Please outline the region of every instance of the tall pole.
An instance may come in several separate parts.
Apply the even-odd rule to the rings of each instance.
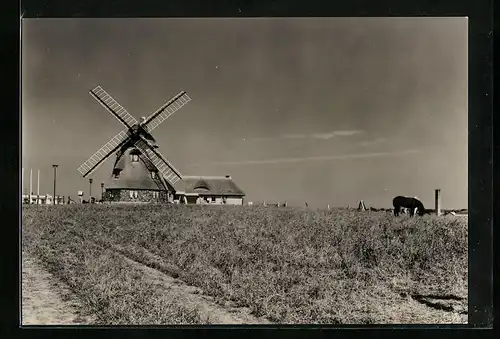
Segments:
[[[38,168],[37,173],[37,204],[39,204],[40,187],[39,183],[40,185],[39,179],[40,181],[40,171]]]
[[[91,202],[91,198],[92,196],[91,192],[93,179],[91,178],[89,178],[89,203]]]
[[[54,173],[53,190],[53,203],[55,206],[56,200],[56,174],[58,165],[57,164],[53,164]]]
[[[29,191],[30,199],[30,203],[31,203],[32,187],[32,169],[30,169],[30,184]]]

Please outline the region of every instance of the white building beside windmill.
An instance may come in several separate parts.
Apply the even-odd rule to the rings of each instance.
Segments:
[[[181,196],[185,195],[187,204],[216,204],[239,205],[243,205],[245,193],[239,188],[229,175],[224,176],[183,176],[182,185],[183,187],[176,192],[176,195]]]

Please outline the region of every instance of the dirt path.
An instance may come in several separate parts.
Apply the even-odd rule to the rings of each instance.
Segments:
[[[34,259],[23,253],[22,256],[22,316],[21,321],[22,325],[63,325],[86,324],[91,323],[91,318],[79,316],[78,307],[78,301],[74,298],[69,290],[55,279],[52,275],[44,270],[36,259]]]
[[[51,274],[45,271],[37,260],[23,253],[22,268],[22,325],[65,325],[92,324],[92,318],[79,315],[79,303],[70,290],[61,283]],[[269,324],[268,319],[258,318],[250,314],[250,309],[242,307],[231,307],[231,305],[220,305],[215,302],[213,297],[203,295],[201,289],[189,285],[180,280],[153,268],[151,268],[120,253],[129,264],[131,270],[139,270],[143,272],[144,278],[155,284],[161,285],[166,291],[173,292],[179,302],[190,308],[197,309],[204,324]]]
[[[220,305],[215,302],[213,297],[203,295],[201,289],[189,285],[178,279],[172,277],[157,270],[124,256],[133,269],[141,270],[144,274],[144,278],[155,284],[160,284],[164,288],[175,294],[179,300],[186,306],[197,309],[202,319],[204,324],[271,324],[271,322],[264,318],[258,318],[252,315],[249,308],[241,307],[232,307],[229,305]]]
[[[48,325],[93,324],[92,318],[79,315],[79,306],[78,301],[67,288],[54,277],[43,269],[37,260],[23,254],[22,267],[22,325]],[[269,320],[252,315],[249,308],[238,307],[228,304],[223,305],[216,303],[214,298],[203,294],[201,289],[187,284],[181,280],[176,278],[175,270],[170,274],[164,273],[153,265],[161,260],[151,253],[143,253],[144,258],[148,261],[143,263],[128,255],[126,250],[112,245],[117,254],[123,256],[130,266],[130,270],[139,270],[147,280],[174,294],[179,302],[190,308],[197,309],[204,324],[273,324]],[[395,304],[380,304],[376,311],[381,314],[386,323],[467,323],[466,302],[449,300],[445,301],[434,298],[412,296],[408,295]]]
[[[166,265],[162,258],[141,247],[141,256],[132,255],[132,251],[118,245],[102,242],[97,242],[93,241],[94,245],[102,247],[109,247],[117,254],[122,256],[129,264],[131,269],[142,270],[144,279],[159,285],[166,290],[173,292],[177,300],[189,308],[197,309],[201,317],[204,324],[273,324],[268,319],[250,314],[251,310],[246,307],[236,307],[229,302],[223,305],[215,302],[215,298],[204,294],[200,288],[192,286],[177,278],[179,268],[172,265]]]
[[[224,305],[217,304],[212,297],[203,295],[201,289],[188,285],[181,280],[174,278],[177,274],[172,267],[165,270],[173,274],[162,273],[166,268],[161,270],[153,268],[161,265],[163,259],[143,249],[142,257],[148,262],[144,263],[129,256],[126,249],[113,245],[114,249],[123,256],[132,267],[143,271],[148,280],[174,292],[185,305],[193,306],[198,309],[204,322],[214,324],[273,324],[268,319],[253,316],[248,308],[232,307],[228,304]],[[400,303],[383,305],[384,323],[400,323],[415,324],[419,323],[436,324],[467,324],[467,303],[462,300],[454,300],[447,298],[437,298],[413,295],[402,296]],[[374,305],[381,302],[374,300]]]

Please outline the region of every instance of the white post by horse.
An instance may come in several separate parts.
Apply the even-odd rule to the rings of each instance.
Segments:
[[[441,215],[441,190],[439,189],[435,189],[435,211],[437,216]]]

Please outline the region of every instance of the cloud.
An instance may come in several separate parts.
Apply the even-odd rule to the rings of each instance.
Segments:
[[[377,139],[360,142],[359,145],[364,147],[368,146],[377,145],[382,143],[388,140],[386,139],[388,138],[377,138]]]
[[[242,138],[242,140],[247,141],[261,141],[281,139],[299,139],[312,138],[326,140],[330,139],[334,137],[346,136],[350,136],[362,133],[362,130],[340,130],[324,133],[300,134],[286,134],[273,137],[260,137]]]
[[[341,130],[337,131],[333,131],[328,133],[316,133],[311,135],[311,137],[326,140],[339,136],[350,136],[362,133],[362,131],[358,130]]]
[[[282,135],[281,137],[287,139],[296,139],[307,138],[308,136],[304,134],[284,134],[286,135]]]
[[[409,150],[394,152],[384,152],[370,153],[356,154],[334,155],[325,156],[307,157],[283,158],[279,158],[259,160],[244,160],[238,161],[216,162],[212,162],[200,164],[193,164],[189,166],[221,165],[243,165],[266,164],[293,163],[297,162],[316,161],[341,160],[370,158],[377,157],[381,157],[402,156],[419,153],[422,151],[414,148]]]

